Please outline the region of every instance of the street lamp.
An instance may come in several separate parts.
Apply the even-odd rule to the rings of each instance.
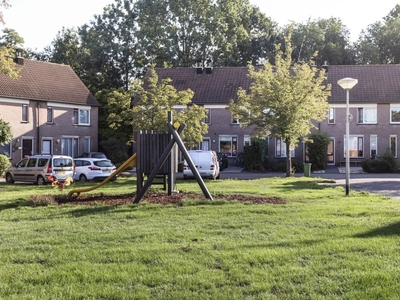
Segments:
[[[349,133],[349,124],[351,116],[349,112],[349,91],[358,83],[358,79],[348,78],[344,78],[337,81],[338,85],[342,87],[346,92],[346,114],[345,118],[346,126],[346,147],[345,151],[346,159],[346,171],[345,169],[346,177],[346,196],[350,195],[349,194],[350,186],[350,164],[349,145],[350,143],[349,138],[350,140]]]

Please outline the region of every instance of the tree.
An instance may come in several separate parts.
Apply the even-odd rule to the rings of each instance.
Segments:
[[[308,158],[309,156],[309,161],[312,165],[312,170],[325,170],[327,163],[327,154],[328,146],[330,142],[330,138],[328,134],[324,132],[318,131],[314,131],[308,138],[306,143]]]
[[[128,125],[134,131],[144,130],[163,131],[168,131],[168,117],[167,112],[171,111],[173,115],[173,120],[180,123],[184,123],[186,126],[182,134],[182,137],[188,146],[193,146],[198,142],[202,141],[203,134],[207,133],[208,125],[202,121],[206,116],[206,112],[204,108],[191,103],[194,94],[190,89],[182,91],[178,91],[173,87],[171,79],[159,79],[155,69],[151,67],[148,72],[149,76],[146,77],[144,86],[138,84],[134,85],[130,91],[132,97],[121,96],[109,98],[108,105],[110,112],[108,119],[109,126],[113,128],[117,128]],[[185,105],[189,107],[178,111],[173,108],[177,105]],[[132,106],[131,98],[135,100]]]
[[[286,176],[291,176],[291,161],[290,150],[298,145],[299,139],[309,134],[315,123],[323,120],[327,115],[328,104],[327,99],[330,94],[330,86],[325,84],[326,77],[323,69],[318,69],[311,66],[312,62],[307,63],[302,61],[298,62],[293,66],[291,57],[292,51],[289,34],[285,39],[286,46],[284,51],[280,50],[280,45],[276,45],[277,53],[275,57],[275,67],[269,61],[261,68],[249,67],[249,77],[252,81],[249,91],[239,88],[237,101],[230,100],[229,108],[234,116],[239,119],[242,127],[253,127],[253,136],[262,136],[268,134],[282,139],[286,145]]]
[[[293,46],[293,50],[292,57],[294,61],[310,61],[312,58],[317,65],[323,65],[325,62],[334,65],[342,65],[354,63],[354,52],[350,42],[349,31],[339,18],[330,18],[326,19],[309,20],[306,24],[300,23],[294,23],[287,27],[286,30],[293,30],[291,41]]]
[[[3,45],[4,46],[0,46],[0,73],[5,74],[13,78],[18,78],[19,76],[20,69],[16,67],[13,59],[15,55],[15,48],[8,48]],[[0,23],[4,25],[5,23],[2,8],[6,9],[10,7],[12,5],[10,5],[8,0],[2,0],[0,3]]]
[[[397,46],[400,42],[400,34],[399,30],[400,26],[400,6],[398,3],[383,20],[375,23],[368,26],[367,30],[363,31],[356,45],[357,53],[357,62],[360,64],[400,64],[400,48]]]
[[[11,128],[8,122],[3,121],[5,120],[0,119],[0,145],[3,145],[9,143],[12,139],[12,135]]]

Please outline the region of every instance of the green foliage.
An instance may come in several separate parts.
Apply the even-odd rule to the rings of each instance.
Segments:
[[[292,57],[293,61],[308,61],[313,59],[316,65],[321,66],[327,63],[331,65],[346,65],[354,63],[354,55],[351,50],[350,43],[350,32],[340,19],[331,17],[327,19],[308,20],[306,23],[293,23],[286,30],[293,28],[292,40],[293,48]]]
[[[266,140],[256,139],[251,141],[251,145],[248,145],[244,146],[243,158],[244,164],[244,169],[249,171],[258,172],[263,171],[264,169],[264,160],[263,158],[264,154],[264,150],[266,146]]]
[[[11,163],[8,157],[4,155],[0,154],[0,176],[4,176],[5,172],[5,171],[7,168],[11,167]]]
[[[282,138],[286,144],[287,170],[286,175],[291,177],[291,166],[290,149],[297,146],[299,139],[310,134],[311,128],[315,128],[315,123],[325,119],[328,106],[327,98],[330,94],[330,86],[325,83],[326,76],[324,70],[319,70],[311,66],[311,62],[299,62],[293,67],[291,57],[292,49],[289,35],[285,40],[285,51],[279,50],[281,45],[277,45],[278,53],[275,58],[275,67],[267,61],[262,69],[249,66],[249,77],[252,81],[249,90],[239,89],[237,101],[231,100],[229,106],[233,116],[241,120],[241,127],[252,127],[254,135],[258,136],[269,135]]]
[[[111,137],[111,138],[104,140],[99,143],[101,150],[103,150],[107,157],[108,158],[117,166],[121,165],[124,162],[128,159],[128,155],[129,147],[127,143],[126,139],[121,138],[119,139]]]
[[[122,121],[131,126],[134,131],[144,130],[163,131],[168,131],[168,111],[172,112],[173,121],[187,125],[181,135],[182,138],[188,146],[194,146],[198,142],[202,141],[203,135],[208,132],[208,125],[202,121],[206,116],[206,110],[198,105],[192,104],[192,100],[194,93],[189,89],[181,91],[177,91],[173,84],[172,80],[168,78],[159,81],[155,68],[150,68],[144,85],[137,85],[133,88],[135,95],[135,103],[131,109],[122,111],[120,116]],[[173,108],[178,105],[188,107],[178,111]]]
[[[5,120],[0,119],[0,145],[3,145],[9,143],[12,139],[12,135],[11,128],[9,123],[4,121]]]
[[[330,138],[328,134],[324,132],[316,131],[309,136],[307,140],[306,145],[309,161],[312,165],[312,170],[325,170],[327,163],[327,152],[328,146],[330,142]]]
[[[394,173],[398,172],[397,167],[397,161],[393,154],[392,155],[389,148],[388,151],[387,149],[382,157],[378,157],[374,159],[369,159],[363,160],[362,165],[362,167],[365,172],[372,173]]]

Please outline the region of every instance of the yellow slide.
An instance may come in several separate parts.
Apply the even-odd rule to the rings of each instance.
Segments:
[[[87,192],[98,188],[102,186],[108,182],[114,177],[124,171],[126,168],[131,167],[135,167],[136,165],[136,153],[135,153],[127,160],[113,173],[108,177],[100,183],[94,186],[85,188],[74,189],[69,192],[68,195],[69,198],[73,196],[76,192],[76,197],[79,197],[80,193],[83,192]]]

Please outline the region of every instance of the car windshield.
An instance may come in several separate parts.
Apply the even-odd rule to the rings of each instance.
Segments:
[[[112,161],[106,160],[102,160],[100,161],[94,161],[93,164],[99,167],[111,167],[115,166],[110,162]]]

